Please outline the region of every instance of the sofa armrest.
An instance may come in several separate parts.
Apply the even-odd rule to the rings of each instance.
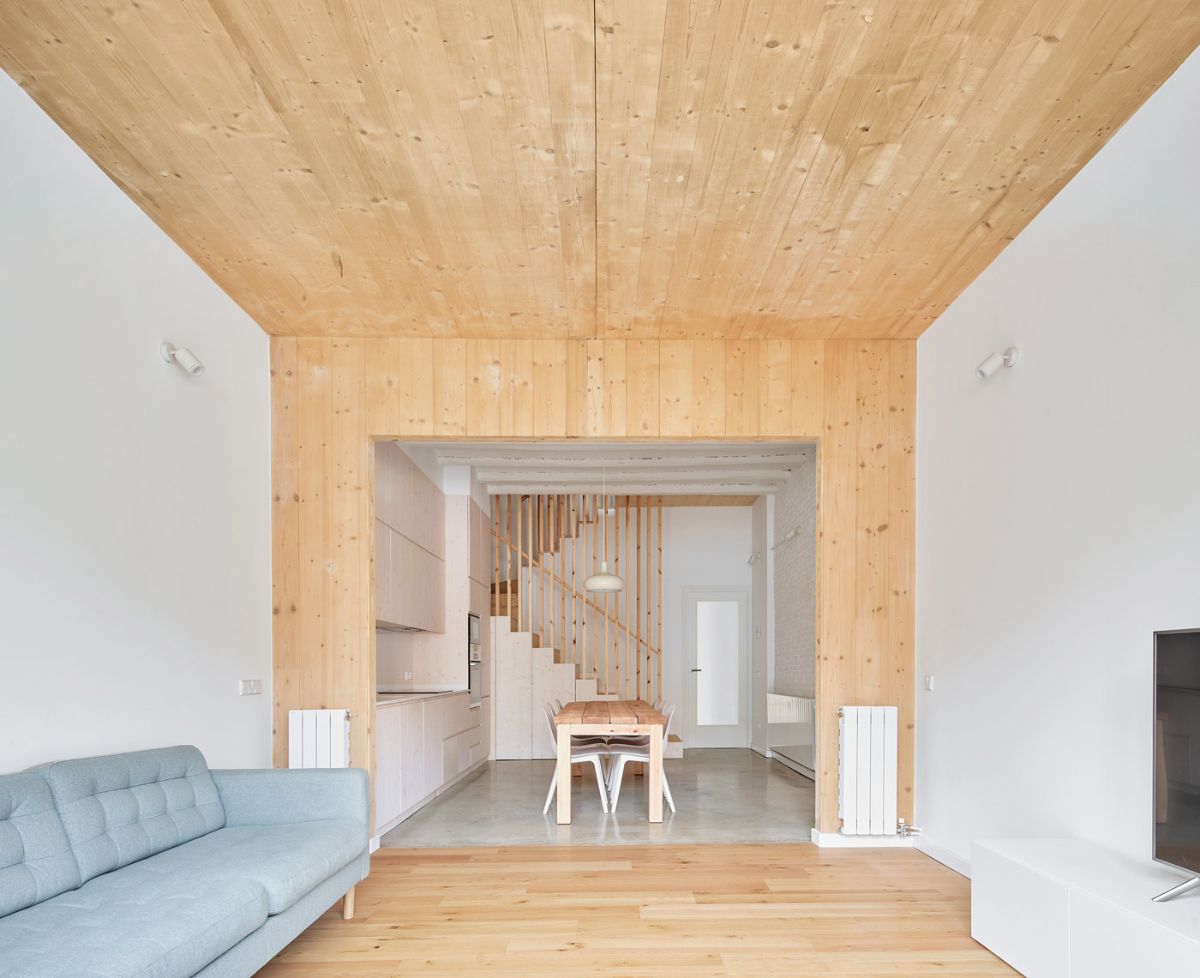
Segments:
[[[369,830],[371,806],[369,778],[365,770],[356,768],[340,769],[298,769],[212,770],[211,774],[225,809],[226,825],[266,825],[340,818],[358,820]]]

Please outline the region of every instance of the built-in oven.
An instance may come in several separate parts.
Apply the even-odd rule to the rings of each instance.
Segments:
[[[468,614],[468,674],[469,702],[473,704],[480,702],[482,694],[481,683],[482,655],[481,628],[479,615]]]

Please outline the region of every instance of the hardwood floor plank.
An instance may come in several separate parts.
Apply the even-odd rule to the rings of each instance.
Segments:
[[[380,850],[373,858],[371,876],[358,887],[356,919],[343,922],[336,905],[260,972],[260,978],[389,977],[398,975],[581,976],[825,976],[841,978],[996,978],[1017,974],[969,937],[969,883],[915,850],[829,851],[806,845],[754,845],[579,847],[506,847],[467,849]]]

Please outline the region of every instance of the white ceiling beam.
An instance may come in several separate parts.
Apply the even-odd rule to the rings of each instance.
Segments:
[[[757,495],[774,493],[782,489],[782,481],[740,482],[641,483],[633,482],[609,482],[605,488],[608,495]],[[598,493],[602,492],[599,483],[589,487],[543,483],[486,483],[487,492],[492,495]]]
[[[724,454],[694,453],[690,455],[632,454],[620,455],[571,455],[545,452],[515,455],[506,453],[474,453],[454,451],[437,453],[437,460],[443,464],[468,464],[480,469],[535,466],[545,468],[600,468],[605,467],[695,469],[753,466],[789,469],[802,464],[807,456],[804,452],[781,453],[734,453]]]
[[[567,469],[556,467],[541,468],[530,466],[507,468],[478,468],[475,473],[481,483],[521,483],[534,484],[544,482],[564,484],[602,484],[606,481],[612,482],[614,477],[636,478],[639,482],[692,482],[710,480],[751,482],[760,480],[781,481],[788,477],[790,471],[781,467],[735,467],[700,469],[696,470],[659,468],[649,469],[636,469],[636,475],[631,475],[627,468],[605,472],[598,468]]]

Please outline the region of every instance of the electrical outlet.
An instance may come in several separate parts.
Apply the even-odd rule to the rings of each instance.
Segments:
[[[254,695],[261,695],[263,691],[263,684],[261,680],[253,679],[239,680],[239,695],[243,696]]]
[[[404,671],[404,680],[409,681],[412,679],[413,675],[412,671]]]
[[[935,685],[933,675],[926,675],[924,678],[924,689],[930,692],[934,691]]]

